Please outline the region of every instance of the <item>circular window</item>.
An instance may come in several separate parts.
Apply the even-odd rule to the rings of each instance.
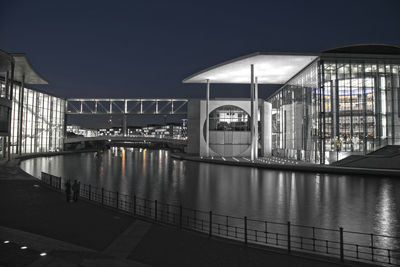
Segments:
[[[209,144],[211,149],[219,155],[230,156],[238,155],[246,150],[250,145],[250,117],[248,113],[242,109],[238,107],[230,105],[226,105],[215,109],[209,114],[209,123],[210,137]],[[203,133],[204,139],[206,141],[206,125],[204,121]]]

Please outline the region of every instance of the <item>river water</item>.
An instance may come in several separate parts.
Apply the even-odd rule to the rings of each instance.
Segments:
[[[306,173],[219,165],[177,160],[170,157],[170,152],[166,150],[157,150],[125,148],[125,149],[112,148],[104,153],[100,159],[93,153],[84,153],[31,159],[21,162],[21,168],[32,175],[38,177],[42,171],[66,178],[79,180],[84,183],[110,190],[118,191],[122,194],[135,194],[140,197],[177,204],[181,203],[184,207],[236,216],[247,216],[251,218],[283,222],[289,221],[298,224],[337,229],[340,225],[346,230],[400,236],[400,179],[383,177]]]

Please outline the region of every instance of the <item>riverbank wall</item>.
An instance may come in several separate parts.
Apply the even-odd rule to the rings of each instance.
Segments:
[[[294,164],[286,163],[282,164],[276,163],[266,163],[260,160],[251,161],[249,160],[245,161],[241,161],[235,160],[228,158],[207,158],[190,155],[182,153],[172,153],[171,157],[175,159],[192,161],[206,163],[227,165],[236,166],[251,167],[263,169],[283,170],[288,171],[296,171],[314,173],[327,173],[349,175],[362,175],[388,177],[400,177],[400,170],[388,169],[367,168],[351,167],[344,167],[328,165],[308,164]]]

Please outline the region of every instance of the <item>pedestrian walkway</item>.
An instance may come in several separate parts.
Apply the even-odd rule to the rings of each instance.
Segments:
[[[247,247],[242,243],[223,241],[217,238],[209,238],[204,235],[177,229],[173,227],[152,224],[136,219],[131,216],[82,200],[75,203],[66,203],[64,195],[48,188],[16,167],[14,163],[10,163],[6,166],[0,165],[0,214],[5,215],[0,217],[0,265],[6,265],[10,262],[23,262],[22,266],[162,266],[321,266],[343,266],[337,259],[314,256],[308,256],[304,254],[290,255],[284,252]],[[27,250],[20,250],[21,246],[26,246]],[[356,266],[353,262],[346,266]],[[40,256],[44,251],[46,256]],[[356,264],[360,266],[368,266],[361,264]]]

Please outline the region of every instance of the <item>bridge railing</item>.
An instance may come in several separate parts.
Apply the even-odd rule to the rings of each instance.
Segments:
[[[342,261],[352,260],[384,265],[391,265],[400,266],[400,237],[385,235],[345,230],[341,228],[333,229],[295,224],[291,222],[278,222],[219,214],[212,211],[205,211],[183,207],[177,203],[168,203],[142,198],[135,195],[127,195],[82,183],[80,190],[80,196],[91,201],[125,212],[134,216],[144,218],[159,223],[172,225],[182,229],[190,230],[213,236],[230,239],[242,242],[246,245],[254,245],[285,250],[289,253],[296,252],[304,252],[338,258]],[[42,182],[58,190],[64,190],[63,178],[42,172]]]

